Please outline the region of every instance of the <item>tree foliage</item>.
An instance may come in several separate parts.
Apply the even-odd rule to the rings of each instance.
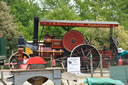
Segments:
[[[128,31],[126,30],[125,29],[123,26],[119,26],[115,31],[115,36],[117,36],[118,44],[119,42],[118,47],[122,47],[123,49],[128,50]]]
[[[128,12],[127,14],[128,10],[128,5],[127,7],[128,0],[122,0],[124,1],[120,0],[74,0],[75,5],[74,8],[75,9],[77,14],[79,14],[80,18],[81,16],[83,20],[86,19],[96,20],[98,18],[102,18],[106,21],[118,21],[120,24],[125,26],[125,29],[127,29],[128,23],[127,25]]]
[[[128,44],[126,43],[122,43],[127,41],[128,40],[124,40],[128,35],[127,29],[128,25],[127,21],[128,15],[128,5],[127,7],[128,0],[71,0],[74,2],[71,4],[70,0],[39,0],[40,2],[40,4],[37,3],[36,0],[3,0],[9,5],[11,9],[11,13],[15,14],[14,15],[15,21],[16,21],[18,26],[18,30],[22,33],[26,40],[32,40],[33,38],[33,17],[36,15],[40,17],[40,18],[54,20],[81,20],[100,21],[115,21],[119,22],[122,26],[115,30],[119,30],[114,32],[119,41],[119,45],[120,47],[124,47],[126,49],[127,46],[123,46]],[[65,28],[49,27],[45,27],[45,30],[43,30],[43,36],[45,32],[48,31],[52,34],[54,33],[57,36],[63,36],[67,29],[79,30],[79,31],[83,33],[84,37],[86,35],[90,37],[88,38],[91,38],[93,44],[98,48],[102,48],[103,44],[107,44],[107,40],[109,36],[109,30],[103,29],[97,29],[93,28],[89,29],[85,28]],[[41,34],[41,28],[40,26],[39,33],[39,37]],[[123,25],[124,27],[124,28],[122,27]]]
[[[103,49],[103,45],[107,45],[108,48],[110,44],[108,41],[109,39],[110,34],[109,36],[110,32],[110,29],[108,28],[103,29],[105,28],[91,28],[93,29],[89,29],[85,31],[83,32],[85,32],[84,35],[85,37],[85,35],[89,37],[88,38],[91,40],[91,44],[97,48],[98,49]],[[127,40],[128,36],[128,33],[127,35],[128,31],[125,31],[125,30],[123,26],[119,26],[118,28],[114,28],[114,36],[112,37],[117,38],[118,42],[118,47],[121,47],[126,50],[128,49],[128,38]]]
[[[10,13],[10,9],[9,8],[6,4],[5,2],[1,1],[0,2],[0,32],[5,34],[6,35],[7,49],[8,55],[10,55],[11,51],[15,49],[17,45],[17,41],[16,43],[17,39],[17,37],[19,33],[17,30],[17,27],[15,21],[14,23],[13,17]]]
[[[43,17],[44,19],[55,20],[80,20],[80,17],[77,15],[76,14],[74,10],[70,8],[72,7],[70,6],[69,5],[70,0],[45,0],[43,3],[47,5],[45,8],[46,11],[46,9],[50,10],[48,14]],[[45,28],[45,32],[48,31],[52,34],[54,33],[56,36],[62,36],[60,37],[64,36],[65,32],[66,32],[71,29],[73,28],[63,27],[65,28],[61,27],[47,27],[49,28]]]
[[[21,33],[21,35],[25,37],[26,40],[32,40],[33,38],[33,21],[32,23],[34,16],[41,16],[42,14],[41,7],[40,9],[39,4],[36,3],[38,2],[34,2],[37,0],[4,0],[10,7],[11,8],[11,12],[14,16],[14,18],[17,23],[18,29]]]
[[[28,26],[29,25],[29,21],[33,19],[34,16],[39,16],[39,15],[41,12],[38,4],[33,2],[36,0],[3,0],[6,1],[8,5],[9,5],[11,9],[11,13],[15,15],[14,16],[15,20],[19,22],[20,21],[23,25],[24,26]]]

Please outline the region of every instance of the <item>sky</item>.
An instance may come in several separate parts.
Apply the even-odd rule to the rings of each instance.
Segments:
[[[40,0],[34,0],[39,3],[40,7],[41,7]],[[70,0],[70,4],[74,4],[74,1],[72,0]],[[44,0],[42,0],[42,1],[43,1]]]

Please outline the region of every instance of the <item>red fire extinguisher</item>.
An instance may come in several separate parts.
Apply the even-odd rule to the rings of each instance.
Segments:
[[[123,62],[121,58],[118,60],[118,65],[121,66],[122,66]]]

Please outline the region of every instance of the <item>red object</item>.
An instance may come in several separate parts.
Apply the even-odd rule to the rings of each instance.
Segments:
[[[66,50],[70,52],[78,45],[83,44],[85,44],[85,41],[83,35],[82,36],[81,32],[74,30],[72,30],[68,32],[64,35],[63,40],[63,45]]]
[[[17,65],[17,63],[6,63],[3,65]]]
[[[62,41],[62,40],[57,39],[53,39],[52,42],[52,48],[54,49],[61,48],[59,49],[63,48]]]
[[[20,69],[28,69],[28,64],[22,64],[18,67],[20,67]]]
[[[52,61],[52,66],[56,66],[56,62],[54,58]]]
[[[23,56],[23,48],[18,48],[19,58],[19,62],[22,62]]]
[[[102,56],[103,61],[102,59],[103,64],[103,68],[108,68],[109,66],[110,64],[111,66],[110,60],[111,60],[113,56],[112,55],[112,51],[108,50],[103,51],[105,50],[98,50],[99,52]]]
[[[25,63],[28,64],[46,64],[46,63],[43,58],[37,56],[33,57],[29,58],[29,60]]]
[[[118,61],[118,65],[121,66],[122,66],[123,63],[121,57]]]
[[[73,21],[59,20],[42,20],[40,23],[40,25],[45,26],[62,26],[75,27],[100,27],[107,28],[114,27],[118,27],[118,23],[116,22],[101,22],[97,21],[99,22],[95,21]]]

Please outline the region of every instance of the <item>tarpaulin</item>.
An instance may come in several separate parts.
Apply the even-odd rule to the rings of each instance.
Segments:
[[[108,79],[102,78],[85,78],[87,79],[83,82],[86,83],[89,85],[126,85],[123,83],[119,80]]]

